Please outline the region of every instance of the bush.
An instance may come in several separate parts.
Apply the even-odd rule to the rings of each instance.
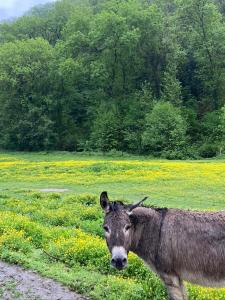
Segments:
[[[0,237],[0,250],[2,251],[6,249],[21,252],[26,253],[31,250],[31,245],[30,240],[31,242],[31,237],[27,238],[25,236],[25,232],[22,230],[8,229],[3,232],[3,233]]]
[[[146,128],[142,136],[143,144],[145,148],[145,152],[149,153],[162,155],[162,153],[168,153],[173,154],[173,158],[178,158],[180,152],[181,154],[185,146],[186,138],[186,132],[187,128],[186,123],[182,117],[180,112],[178,108],[174,107],[171,103],[167,102],[159,102],[155,104],[151,113],[147,114],[146,119]]]
[[[94,150],[99,150],[104,153],[112,151],[112,153],[116,151],[121,150],[123,141],[123,129],[121,123],[121,118],[115,106],[111,107],[107,108],[100,107],[95,119],[93,126],[93,130],[91,136],[91,145]]]
[[[208,144],[206,143],[202,145],[199,149],[199,155],[204,158],[211,158],[216,156],[218,152],[218,146],[214,144]]]

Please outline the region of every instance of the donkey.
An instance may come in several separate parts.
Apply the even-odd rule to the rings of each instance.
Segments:
[[[100,203],[105,215],[103,227],[105,231],[105,236],[108,248],[111,254],[111,265],[119,270],[124,269],[128,262],[128,252],[131,251],[138,255],[161,279],[167,288],[168,294],[170,300],[187,300],[188,298],[183,281],[188,281],[194,284],[211,287],[220,287],[225,286],[225,212],[197,212],[185,210],[150,207],[142,206],[146,198],[134,205],[126,205],[119,201],[110,202],[106,192],[102,192],[100,196]]]

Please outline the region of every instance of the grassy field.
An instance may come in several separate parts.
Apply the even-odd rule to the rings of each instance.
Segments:
[[[151,273],[135,255],[131,254],[129,267],[124,272],[119,272],[111,268],[109,264],[109,256],[105,244],[101,227],[103,215],[99,206],[98,198],[101,191],[107,190],[112,199],[122,200],[126,202],[132,202],[140,199],[144,196],[149,196],[148,204],[171,207],[214,210],[225,208],[225,161],[221,160],[193,161],[180,161],[150,160],[138,157],[117,157],[89,156],[64,153],[41,153],[37,154],[15,153],[0,153],[0,255],[2,260],[20,264],[24,266],[38,271],[44,275],[57,279],[80,293],[88,295],[93,299],[135,299],[147,299],[162,300],[167,298],[164,289],[155,275]],[[201,300],[225,299],[225,289],[217,290],[205,289],[189,285],[189,291],[192,299]],[[44,193],[39,190],[46,188],[54,188],[69,189],[64,193]]]

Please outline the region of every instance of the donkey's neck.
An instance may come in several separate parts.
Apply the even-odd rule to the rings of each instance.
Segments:
[[[133,234],[131,250],[133,252],[143,259],[146,263],[153,264],[157,258],[158,252],[160,245],[160,239],[162,223],[164,218],[164,214],[165,210],[163,209],[156,209],[143,207],[139,207],[133,211],[134,216],[136,219],[136,225]]]

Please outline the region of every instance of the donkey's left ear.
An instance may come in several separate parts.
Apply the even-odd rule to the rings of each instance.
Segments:
[[[106,193],[105,191],[101,193],[100,198],[100,204],[102,208],[105,212],[106,213],[108,213],[110,210],[110,202],[108,198],[107,191]]]
[[[128,213],[131,223],[135,226],[136,226],[138,222],[138,216],[137,216],[131,212]]]

